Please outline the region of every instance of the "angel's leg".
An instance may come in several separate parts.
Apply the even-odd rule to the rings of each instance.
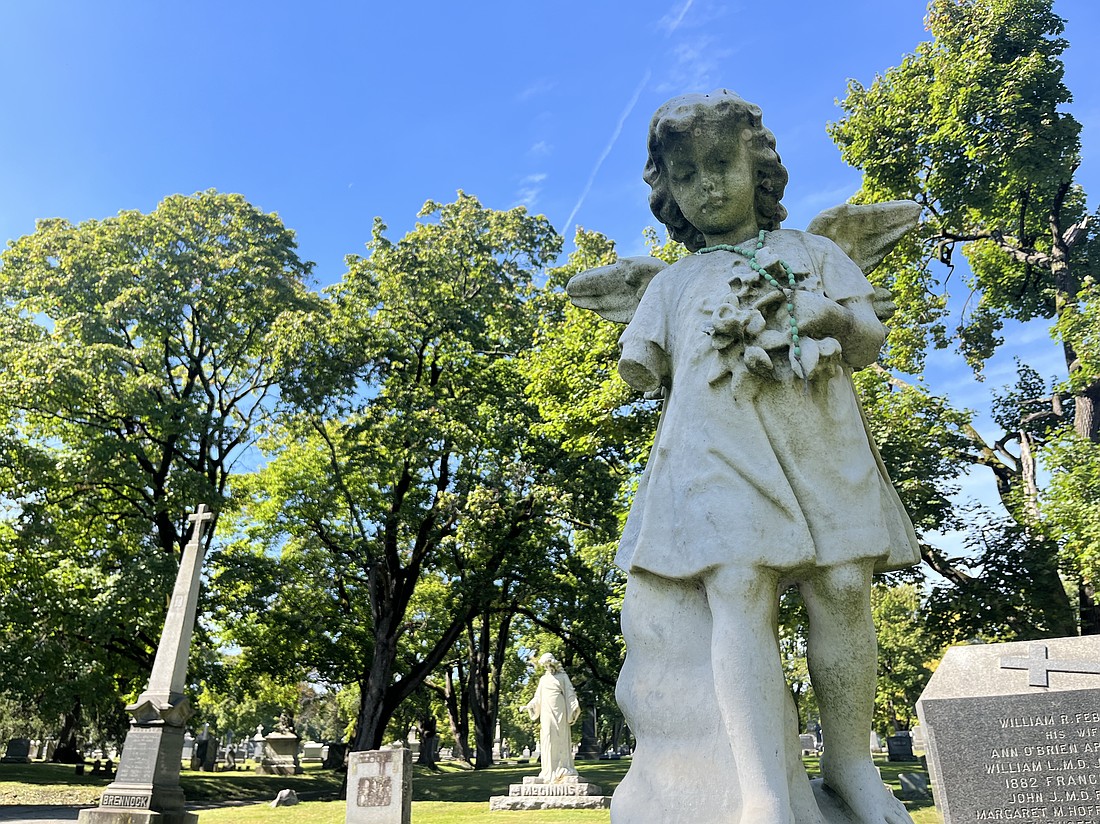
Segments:
[[[792,824],[794,816],[791,808],[787,769],[787,749],[790,737],[786,724],[787,695],[776,639],[778,574],[767,570],[722,568],[706,578],[706,589],[713,620],[711,654],[715,691],[724,728],[733,750],[742,798],[740,824]]]
[[[821,768],[825,782],[845,800],[861,824],[912,824],[904,807],[883,784],[871,758],[867,741],[872,716],[876,682],[877,648],[870,606],[871,561],[821,569],[800,587],[810,617],[807,652],[810,674],[819,705],[826,746]]]
[[[628,653],[616,688],[616,697],[637,743],[629,771],[615,792],[611,812],[612,824],[712,824],[729,821],[738,804],[737,779],[727,738],[719,719],[710,666],[711,617],[704,588],[698,580],[671,580],[640,571],[629,574],[622,614],[622,627]]]

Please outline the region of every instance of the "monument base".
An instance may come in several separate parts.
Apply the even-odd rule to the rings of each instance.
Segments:
[[[301,739],[294,732],[274,732],[265,737],[265,745],[260,762],[255,771],[260,774],[275,775],[295,775],[303,773],[299,763],[298,748]]]
[[[568,809],[608,809],[611,805],[611,797],[602,795],[601,787],[586,781],[581,776],[570,776],[559,782],[546,782],[536,776],[525,776],[522,784],[513,784],[509,786],[509,796],[494,796],[490,798],[490,811],[511,810]]]
[[[269,775],[277,775],[286,776],[302,774],[304,769],[301,766],[293,764],[273,763],[262,763],[255,768],[256,774]]]
[[[150,810],[113,809],[101,807],[81,810],[78,819],[79,824],[198,824],[198,815],[184,810],[159,812]]]

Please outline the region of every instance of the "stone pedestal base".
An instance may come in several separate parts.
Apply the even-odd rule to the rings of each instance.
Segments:
[[[302,774],[303,770],[302,766],[271,763],[265,761],[256,767],[255,773],[265,775],[280,775],[285,776]]]
[[[82,810],[79,815],[80,824],[197,824],[197,815],[186,811],[184,793],[178,783],[184,731],[182,727],[159,720],[140,722],[135,720],[129,729],[114,780],[103,790],[98,808]],[[187,713],[186,698],[172,703],[164,703],[162,715],[181,716]],[[139,715],[144,705],[135,705]]]
[[[79,824],[198,824],[198,815],[184,810],[167,812],[160,812],[148,810],[110,809],[101,807],[92,809],[85,809],[80,811],[78,820]]]
[[[572,776],[563,781],[555,783],[547,783],[538,777],[525,776],[522,784],[510,784],[508,796],[495,796],[490,798],[490,811],[507,810],[570,809],[605,809],[611,806],[611,797],[603,795],[600,787],[587,781],[579,776]]]

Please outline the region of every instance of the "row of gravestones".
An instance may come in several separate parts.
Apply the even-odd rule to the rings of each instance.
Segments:
[[[259,762],[270,753],[272,742],[262,736],[236,743],[223,744],[215,738],[204,738],[194,739],[188,732],[183,741],[182,759],[184,763],[189,763],[192,770],[211,771],[235,770],[247,759]],[[295,742],[291,746],[295,752],[287,752],[292,762],[322,764],[325,769],[342,769],[347,748],[347,744],[308,741],[299,745]]]
[[[0,759],[0,763],[29,763],[37,759],[51,760],[56,744],[54,740],[48,739],[44,742],[37,739],[21,738],[13,738],[8,741],[5,754]]]
[[[221,745],[215,737],[195,739],[188,733],[184,739],[182,755],[184,763],[190,763],[191,769],[209,771],[233,769],[248,757],[258,761],[263,756],[263,742],[248,741],[235,745]],[[13,738],[8,741],[4,756],[0,759],[0,763],[30,763],[37,760],[50,760],[56,743],[52,740],[43,741],[26,738]],[[301,745],[301,762],[306,763],[319,763],[328,768],[342,768],[347,745],[308,741]],[[118,753],[105,753],[100,750],[93,750],[89,757],[96,761],[118,762]]]

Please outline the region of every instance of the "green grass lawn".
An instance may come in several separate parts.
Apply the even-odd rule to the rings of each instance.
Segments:
[[[189,803],[197,805],[235,801],[269,802],[281,788],[291,788],[305,800],[293,808],[272,809],[266,802],[200,811],[201,824],[279,824],[284,821],[299,824],[342,824],[346,804],[338,798],[343,776],[310,765],[301,776],[263,776],[247,771],[212,773],[183,771],[180,780]],[[495,812],[488,818],[488,797],[507,794],[509,784],[522,782],[522,776],[534,773],[533,765],[499,765],[483,771],[462,770],[445,762],[438,772],[415,766],[413,780],[413,817],[418,824],[471,824],[488,820],[497,824],[605,824],[610,821],[609,811],[551,811]],[[37,763],[28,765],[0,764],[0,804],[94,804],[109,780],[88,775],[76,777],[73,766]],[[610,795],[624,776],[630,761],[580,762],[579,772]],[[900,789],[898,773],[920,771],[919,764],[888,763],[884,757],[876,760],[885,782],[895,790]],[[905,802],[916,824],[942,824],[942,820],[930,801]],[[808,758],[805,763],[812,778],[819,776],[818,759]]]

